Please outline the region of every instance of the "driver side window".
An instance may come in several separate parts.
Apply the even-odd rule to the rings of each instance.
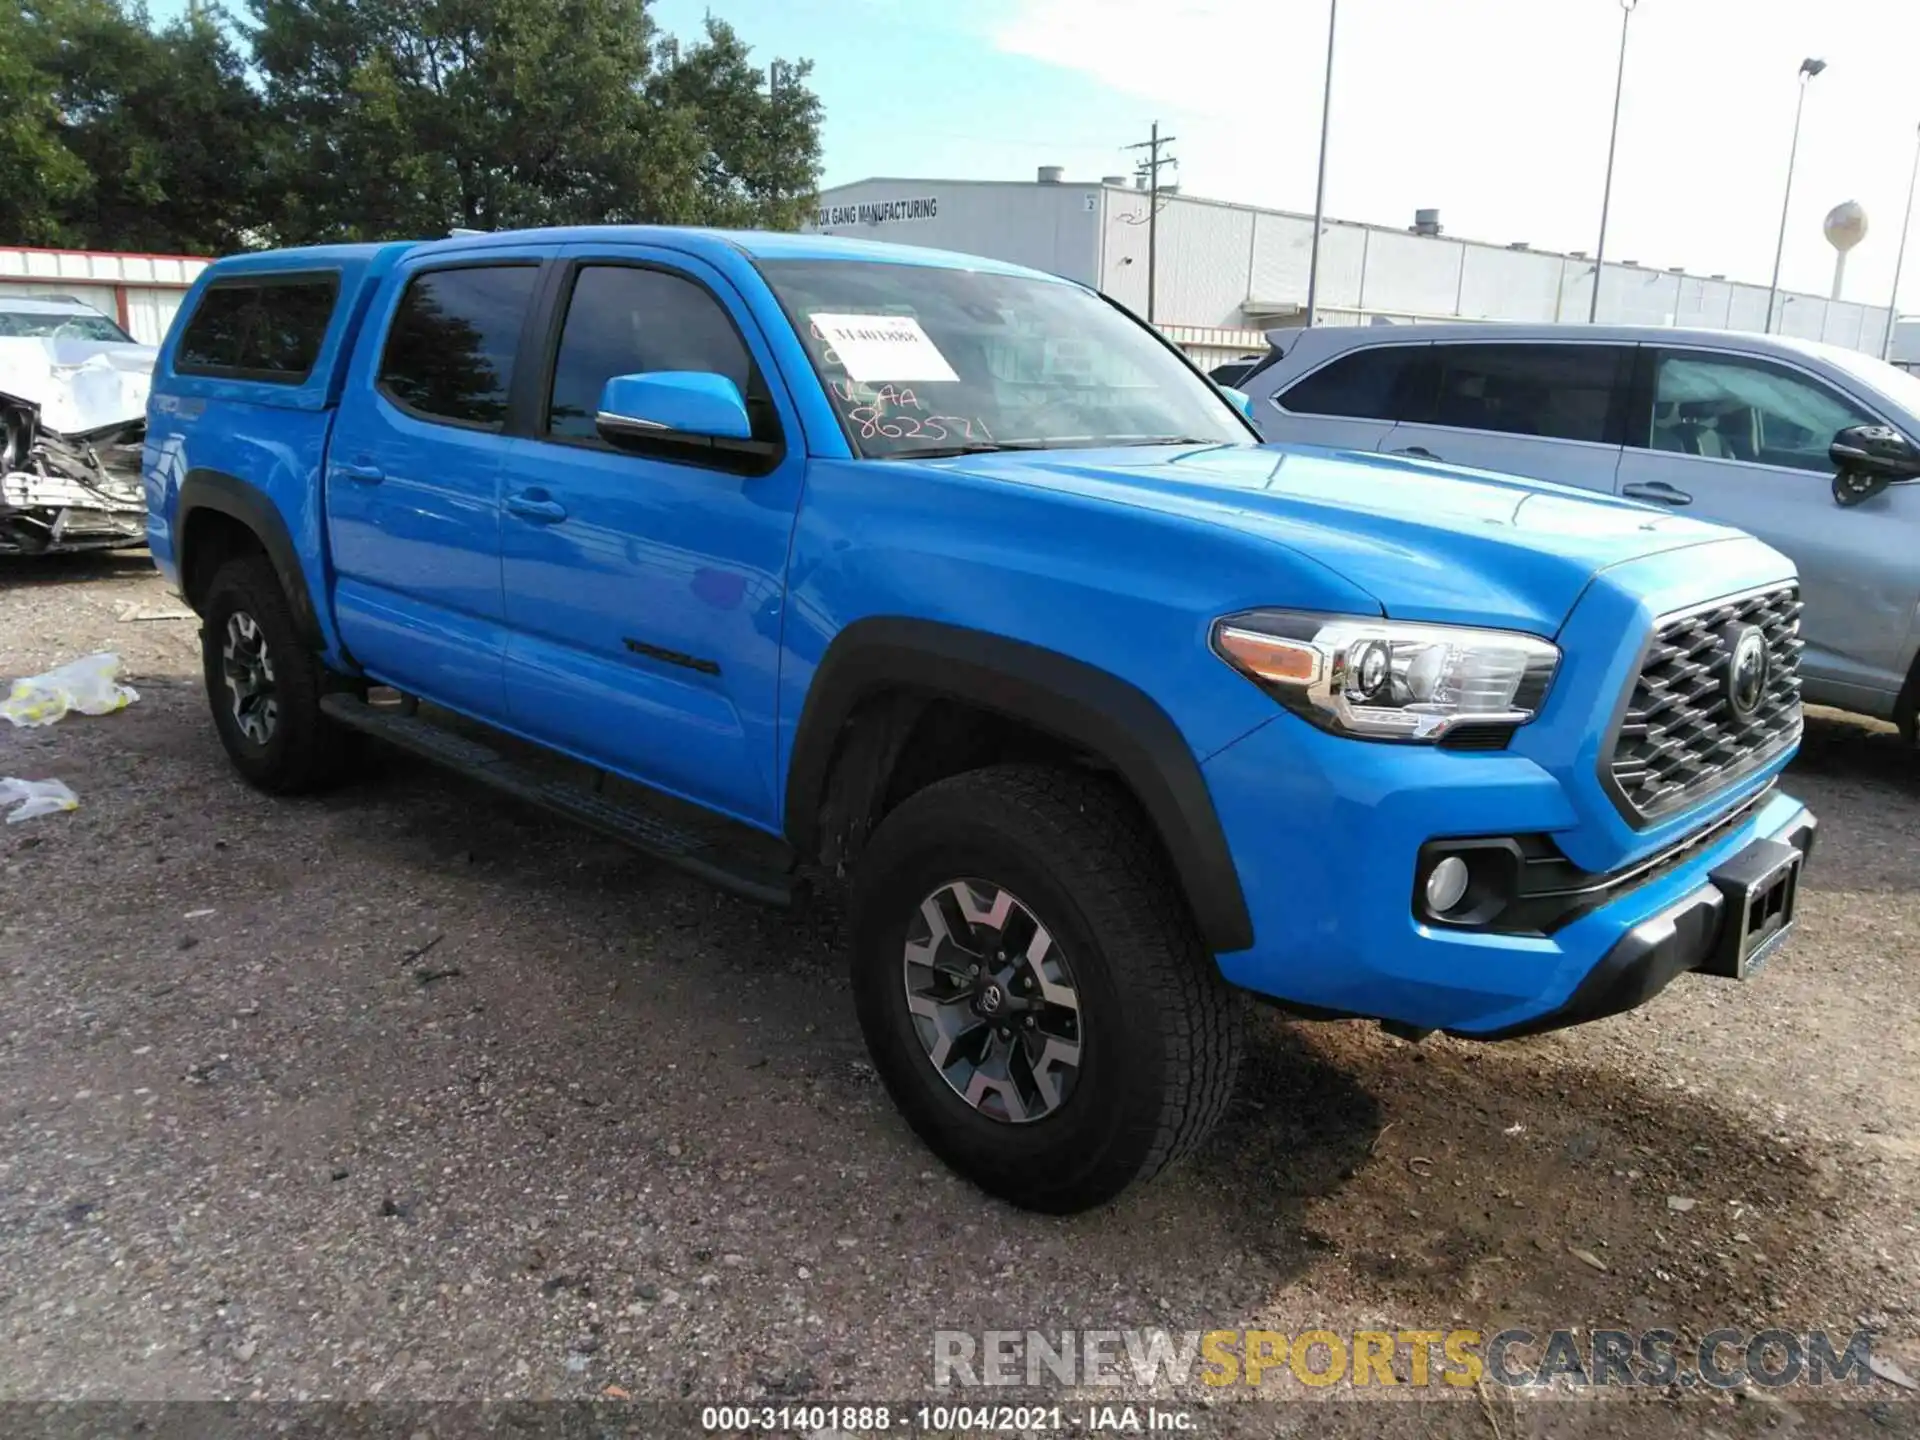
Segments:
[[[568,305],[552,377],[545,427],[548,436],[591,441],[597,437],[595,419],[605,381],[616,375],[664,371],[705,371],[732,379],[746,401],[755,439],[778,441],[779,423],[771,396],[729,314],[705,288],[691,280],[662,270],[624,265],[588,265],[579,270]]]
[[[1791,370],[1762,361],[1698,353],[1666,352],[1659,355],[1648,444],[1652,449],[1799,469],[1825,475],[1833,473],[1827,451],[1836,433],[1847,426],[1876,423],[1874,417],[1831,388]]]

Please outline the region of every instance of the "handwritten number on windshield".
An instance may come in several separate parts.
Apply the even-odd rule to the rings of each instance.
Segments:
[[[828,389],[861,439],[924,440],[935,443],[949,440],[956,428],[964,440],[992,442],[993,438],[984,421],[973,417],[925,414],[927,408],[912,388],[885,384],[877,387],[851,378],[828,380]],[[837,366],[841,363],[815,324],[811,332],[823,346],[823,363]]]
[[[820,343],[823,363],[834,366],[841,366],[842,362],[834,349],[827,341],[825,334],[817,323],[810,322],[810,332],[813,338]]]

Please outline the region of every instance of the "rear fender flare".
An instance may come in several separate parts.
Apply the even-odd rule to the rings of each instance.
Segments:
[[[326,641],[289,529],[277,506],[257,488],[224,472],[204,468],[189,470],[179,487],[174,528],[176,565],[184,587],[186,577],[195,573],[189,544],[195,512],[208,511],[223,514],[247,527],[260,543],[274,569],[303,642],[316,651],[325,651]]]

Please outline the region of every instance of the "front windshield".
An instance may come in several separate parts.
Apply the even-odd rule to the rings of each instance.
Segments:
[[[1068,283],[923,265],[859,261],[765,261],[761,268],[795,326],[857,451],[866,458],[900,458],[992,448],[1046,449],[1184,442],[1241,445],[1258,443],[1226,398],[1144,328],[1094,295]]]
[[[0,311],[0,338],[51,338],[133,343],[129,335],[103,316],[89,314]]]

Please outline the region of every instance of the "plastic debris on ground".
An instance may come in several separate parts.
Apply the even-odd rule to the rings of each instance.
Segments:
[[[194,620],[199,618],[193,610],[175,606],[150,607],[134,602],[124,602],[118,607],[117,619],[121,622],[172,621]]]
[[[139,698],[135,690],[117,680],[120,663],[118,654],[103,652],[89,655],[39,675],[14,680],[8,697],[0,703],[0,714],[15,726],[34,727],[56,723],[72,710],[87,715],[103,715],[126,707]]]
[[[0,777],[0,808],[14,806],[5,823],[14,824],[48,814],[76,810],[80,800],[65,783],[57,779],[41,780],[23,780],[11,777]]]

